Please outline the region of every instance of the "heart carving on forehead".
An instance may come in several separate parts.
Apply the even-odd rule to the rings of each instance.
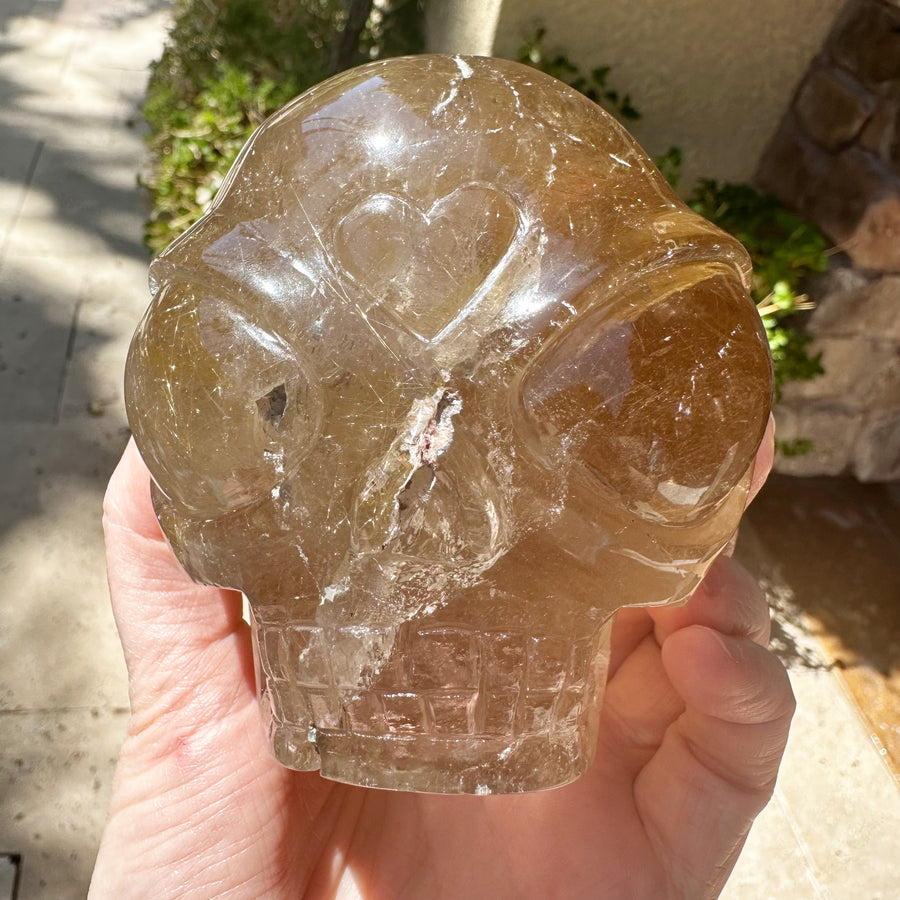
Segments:
[[[487,185],[469,183],[436,200],[426,211],[397,194],[379,193],[362,200],[343,217],[336,229],[335,246],[344,271],[369,295],[364,309],[386,313],[420,338],[429,342],[466,313],[466,306],[476,300],[483,287],[502,262],[516,236],[520,221],[514,200],[507,193]]]

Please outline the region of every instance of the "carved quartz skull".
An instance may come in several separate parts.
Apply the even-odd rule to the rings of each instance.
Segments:
[[[686,598],[736,529],[770,404],[771,372],[764,332],[747,290],[749,263],[741,246],[684,207],[630,136],[597,106],[552,78],[512,62],[482,58],[427,56],[375,62],[328,80],[275,114],[249,141],[207,214],[152,263],[153,301],[134,338],[127,370],[127,399],[133,432],[154,479],[154,505],[173,550],[193,579],[244,591],[252,608],[260,704],[276,757],[287,766],[362,785],[442,792],[515,792],[558,786],[581,775],[593,757],[612,613],[621,606],[673,603]]]

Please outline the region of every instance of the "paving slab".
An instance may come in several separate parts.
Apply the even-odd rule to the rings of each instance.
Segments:
[[[64,262],[58,259],[49,258],[30,265],[8,265],[0,271],[0,422],[55,422],[58,418],[68,359],[76,325],[76,315],[80,300],[78,283],[73,284]]]
[[[74,710],[34,711],[0,714],[0,746],[6,748],[0,759],[0,848],[13,848],[22,857],[18,900],[82,900],[86,895],[108,806],[116,758],[127,727],[127,713],[120,709],[87,708]]]
[[[147,301],[145,251],[139,238],[147,204],[135,177],[144,150],[137,117],[149,60],[160,52],[164,35],[164,3],[7,0],[0,7],[0,332],[0,574],[4,585],[0,610],[0,851],[21,854],[20,899],[84,898],[106,814],[114,765],[127,723],[127,682],[106,588],[100,514],[104,487],[128,436],[122,402],[122,372],[128,340]],[[10,878],[0,868],[0,899]]]
[[[773,799],[754,824],[738,863],[721,896],[722,900],[809,900],[823,900],[823,892],[815,877],[806,844],[795,828],[790,810],[780,790],[776,789]]]
[[[807,900],[896,900],[900,895],[900,857],[897,853],[897,837],[900,833],[900,789],[871,740],[858,711],[830,669],[794,667],[789,674],[799,704],[774,799],[758,819],[723,895],[723,900]]]
[[[3,151],[0,155],[0,259],[3,252],[12,228],[20,212],[42,148],[42,142],[33,136],[20,134],[4,129]],[[0,129],[4,126],[0,120]]]
[[[146,259],[144,250],[126,236],[140,235],[145,215],[142,193],[136,184],[135,161],[144,152],[140,138],[119,127],[104,124],[89,141],[72,139],[65,144],[45,145],[37,163],[14,227],[6,240],[4,254],[6,259],[39,256],[63,256],[76,257],[95,256],[110,251],[137,254]],[[93,152],[84,148],[84,144],[95,141],[100,145]]]
[[[794,672],[793,684],[798,703],[797,724],[779,787],[797,832],[803,836],[817,881],[826,896],[840,897],[851,885],[858,900],[896,900],[900,895],[900,856],[897,852],[900,833],[900,790],[839,679],[826,669],[808,669]]]
[[[896,837],[900,832],[900,786],[872,727],[860,713],[829,654],[792,602],[793,588],[778,575],[785,568],[757,531],[757,523],[744,520],[735,555],[764,582],[774,614],[773,647],[787,666],[798,705],[773,801],[758,819],[722,897],[726,900],[775,900],[810,897],[819,900],[894,900],[900,896],[900,856]]]
[[[108,600],[100,518],[104,484],[128,437],[123,427],[100,422],[66,426],[9,424],[0,449],[0,511],[0,573],[5,587],[0,602],[0,702],[5,710],[23,710],[128,705],[124,666]]]
[[[147,262],[143,259],[118,255],[99,258],[86,274],[81,287],[77,330],[72,344],[68,370],[60,406],[60,422],[65,423],[100,418],[125,423],[123,384],[124,367],[132,334],[148,303]]]

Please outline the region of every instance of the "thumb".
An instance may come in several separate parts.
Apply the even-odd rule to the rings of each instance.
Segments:
[[[103,523],[107,555],[107,570],[112,607],[128,669],[133,716],[139,717],[152,707],[183,708],[188,698],[202,690],[204,707],[234,702],[235,676],[252,694],[252,666],[249,631],[241,618],[241,599],[237,592],[195,584],[179,566],[157,522],[150,496],[150,475],[132,439],[111,478],[104,501]]]

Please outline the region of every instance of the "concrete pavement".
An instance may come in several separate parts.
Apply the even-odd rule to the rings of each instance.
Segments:
[[[0,5],[0,571],[4,588],[0,602],[0,852],[21,853],[20,898],[84,897],[107,808],[113,767],[128,716],[124,667],[108,604],[100,527],[100,506],[105,482],[127,438],[120,381],[129,336],[146,302],[146,252],[139,241],[146,202],[134,179],[144,149],[137,123],[150,60],[160,53],[167,18],[162,3],[115,0],[4,0]]]
[[[0,603],[0,894],[12,883],[12,863],[1,854],[21,854],[21,899],[84,897],[106,812],[112,771],[128,713],[124,668],[106,597],[99,507],[105,482],[127,437],[120,382],[128,340],[146,304],[146,254],[139,241],[145,201],[134,180],[143,152],[137,119],[149,61],[160,53],[166,20],[164,3],[147,0],[4,0],[0,7],[0,568],[4,587]],[[800,705],[778,792],[756,825],[724,896],[730,900],[891,900],[900,896],[900,792],[845,691],[801,626],[786,621],[794,650],[792,676]],[[782,592],[768,551],[748,528],[739,547],[750,564],[774,572],[769,589]]]

